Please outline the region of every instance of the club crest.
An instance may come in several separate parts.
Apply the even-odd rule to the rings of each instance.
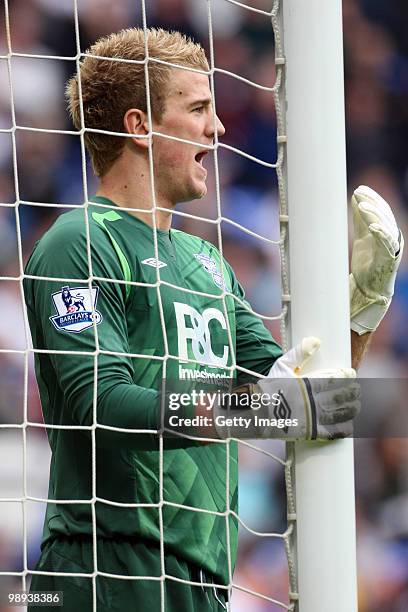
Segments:
[[[223,279],[222,274],[219,269],[216,261],[208,255],[204,253],[200,253],[198,254],[194,254],[194,257],[201,263],[204,268],[212,277],[215,284],[221,289],[228,291],[228,289]]]
[[[95,309],[99,291],[99,287],[92,287],[91,290],[87,287],[79,287],[71,288],[68,286],[63,286],[59,292],[52,294],[53,303],[58,314],[50,317],[50,319],[57,330],[73,333],[78,333],[93,326],[94,320],[98,325],[102,320],[102,314]]]

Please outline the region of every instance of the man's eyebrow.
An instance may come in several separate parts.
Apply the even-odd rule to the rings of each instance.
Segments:
[[[188,106],[190,107],[199,106],[204,106],[208,107],[211,103],[212,105],[212,98],[210,97],[206,98],[205,98],[192,101]]]

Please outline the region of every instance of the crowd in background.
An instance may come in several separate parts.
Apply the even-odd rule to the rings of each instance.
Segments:
[[[46,204],[81,205],[96,187],[89,168],[84,181],[79,136],[55,132],[48,133],[17,129],[14,140],[9,130],[14,125],[52,130],[72,130],[64,98],[64,83],[76,71],[75,57],[79,43],[82,52],[101,35],[142,23],[141,0],[79,0],[79,41],[75,29],[73,0],[8,0],[12,53],[48,55],[64,59],[11,58],[13,105],[11,99],[7,61],[0,58],[0,348],[21,351],[27,346],[19,278],[35,242],[63,210]],[[360,184],[370,185],[390,202],[406,237],[408,204],[408,42],[408,3],[404,0],[343,0],[348,183],[349,191]],[[360,612],[402,612],[408,610],[408,445],[405,438],[378,439],[356,440],[356,486]],[[19,502],[1,502],[1,497],[15,498],[23,496],[23,464],[26,457],[28,495],[41,498],[47,495],[49,451],[44,429],[29,427],[25,446],[21,429],[0,430],[0,571],[22,571],[24,536],[27,540],[29,568],[34,566],[39,551],[44,503],[28,502],[25,536],[22,511]],[[212,1],[215,66],[270,87],[274,84],[275,73],[271,19],[223,0]],[[222,215],[274,241],[279,237],[276,172],[225,149],[219,149],[220,196]],[[276,161],[276,119],[272,93],[260,90],[220,73],[215,75],[215,96],[217,111],[227,130],[221,141],[269,163]],[[223,249],[256,312],[269,317],[279,315],[281,290],[278,249],[226,222],[222,222]],[[282,467],[268,456],[244,447],[240,455],[240,517],[252,530],[265,532],[286,530],[286,503]],[[362,376],[405,378],[408,361],[408,264],[404,258],[391,310],[375,337],[360,372]],[[235,583],[287,602],[287,563],[281,539],[256,537],[242,527]],[[25,380],[25,353],[1,353],[0,358],[0,425],[21,423],[26,419],[41,423],[41,412],[31,359]],[[146,0],[147,25],[182,30],[209,49],[207,5],[206,0]],[[218,216],[214,167],[208,158],[209,193],[204,200],[183,206],[182,210],[213,221]],[[269,601],[235,591],[232,612],[274,612],[281,609]],[[186,217],[176,217],[175,225],[217,243],[216,224]],[[4,0],[0,22],[0,55],[8,53]],[[247,5],[270,11],[273,0],[248,0]],[[282,455],[282,444],[265,442],[265,449]],[[279,339],[279,322],[266,319],[266,323]],[[22,584],[0,577],[0,586]],[[16,218],[14,202],[20,202]]]

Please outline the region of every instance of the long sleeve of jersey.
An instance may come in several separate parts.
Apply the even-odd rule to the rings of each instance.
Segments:
[[[261,375],[266,375],[269,371],[273,364],[282,354],[281,348],[274,339],[269,331],[262,322],[261,318],[254,314],[249,303],[246,299],[244,289],[237,280],[230,266],[228,266],[233,280],[232,289],[233,293],[236,298],[235,303],[236,329],[236,361],[237,365]],[[241,381],[248,379],[249,375],[238,371],[237,376],[238,380]]]
[[[86,282],[90,275],[85,227],[80,231],[77,224],[61,218],[61,222],[55,225],[37,245],[26,268],[26,274],[37,278],[26,278],[23,283],[34,348],[44,352],[36,353],[36,372],[42,401],[45,423],[90,426],[94,423],[94,403],[97,407],[96,416],[98,425],[129,429],[157,429],[159,420],[159,392],[133,383],[133,367],[129,348],[126,313],[127,290],[123,281],[123,274],[119,260],[106,234],[98,228],[93,229],[91,244],[91,268],[92,282]],[[88,308],[90,299],[99,320],[97,326],[89,323],[87,328],[76,331],[81,324],[64,326],[64,321],[79,319]],[[63,288],[67,286],[71,297],[71,305],[62,301]],[[105,429],[104,441],[117,442],[117,436],[108,434]],[[63,315],[55,325],[53,320],[57,314]],[[65,311],[58,312],[58,303],[63,304]],[[126,435],[127,439],[137,440],[137,435]]]

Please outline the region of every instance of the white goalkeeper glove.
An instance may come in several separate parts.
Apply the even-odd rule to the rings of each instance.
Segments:
[[[360,385],[355,381],[356,371],[350,368],[335,368],[313,371],[306,376],[302,376],[302,371],[307,363],[320,347],[320,339],[313,337],[308,337],[277,360],[271,369],[267,378],[258,380],[255,384],[250,383],[233,390],[238,394],[238,406],[228,410],[228,417],[251,415],[251,423],[244,429],[237,430],[217,427],[218,435],[222,438],[229,436],[251,438],[275,438],[289,440],[310,439],[320,439],[324,440],[347,437],[353,433],[352,422],[360,410]],[[259,410],[241,410],[240,394],[256,398],[258,407],[261,396],[271,399],[268,404],[263,403]],[[221,414],[223,409],[217,408],[217,414]]]
[[[350,291],[350,306],[351,328],[360,335],[375,330],[388,310],[394,291],[394,286],[397,272],[402,256],[404,244],[403,236],[397,225],[391,208],[383,198],[367,186],[361,186],[355,190],[351,200],[353,211],[354,237],[352,253],[351,272],[349,281]]]

